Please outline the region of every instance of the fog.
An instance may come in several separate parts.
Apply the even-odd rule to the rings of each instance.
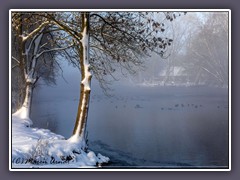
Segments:
[[[173,23],[168,35],[175,37],[175,42],[168,52],[169,58],[164,58],[154,55],[145,58],[145,64],[146,68],[126,77],[119,72],[115,74],[119,80],[113,81],[110,87],[113,91],[109,92],[112,96],[105,96],[97,81],[93,77],[87,128],[89,149],[110,157],[111,161],[107,167],[128,167],[161,167],[165,168],[184,167],[198,167],[223,168],[228,166],[229,109],[228,88],[228,28],[227,13],[189,13],[188,15],[180,18]],[[79,71],[66,63],[62,63],[64,80],[61,76],[57,77],[57,86],[49,86],[39,85],[34,91],[31,114],[35,127],[47,128],[67,138],[71,137],[77,112],[80,89],[80,75]]]
[[[108,166],[118,167],[121,166],[129,166],[133,167],[137,166],[170,167],[186,166],[201,167],[217,167],[228,166],[228,89],[215,87],[201,86],[185,87],[187,86],[146,86],[134,85],[128,82],[128,78],[124,81],[117,81],[111,85],[113,97],[106,97],[99,87],[97,82],[93,80],[87,128],[89,148],[110,157],[111,162]],[[58,79],[56,87],[51,87],[43,86],[35,90],[31,117],[36,127],[44,128],[48,128],[54,132],[62,135],[67,138],[71,137],[75,121],[77,111],[79,95],[79,83],[80,79],[78,70],[68,66],[68,70],[64,74],[67,84],[61,77]]]

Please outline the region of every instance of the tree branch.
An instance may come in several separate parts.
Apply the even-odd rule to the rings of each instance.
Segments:
[[[72,44],[69,46],[60,48],[56,48],[47,50],[43,50],[43,51],[36,55],[36,58],[39,58],[42,54],[54,51],[59,51],[67,49],[74,46],[74,44]]]
[[[23,36],[22,39],[23,42],[25,42],[30,38],[42,30],[42,28],[51,23],[48,21],[46,21],[42,23],[39,27],[34,30],[29,34],[27,36]]]
[[[17,64],[13,66],[12,69],[14,69],[20,65],[18,64]]]
[[[49,15],[46,17],[53,21],[53,23],[64,30],[70,35],[76,39],[79,40],[82,38],[80,33],[78,33],[67,26],[61,23],[51,16]]]
[[[14,59],[19,65],[20,63],[20,61],[16,58],[12,56],[13,61]]]
[[[125,31],[124,31],[117,27],[108,22],[101,16],[97,14],[91,14],[90,17],[92,16],[96,16],[103,20],[104,22],[105,23],[115,29],[121,32],[130,36],[135,39],[136,37],[130,34]]]

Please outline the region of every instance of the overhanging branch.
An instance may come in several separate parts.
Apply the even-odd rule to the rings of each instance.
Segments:
[[[72,44],[69,46],[60,48],[56,48],[47,50],[44,50],[35,56],[37,57],[35,58],[39,58],[42,54],[47,53],[54,51],[59,51],[67,49],[74,46],[74,44]]]

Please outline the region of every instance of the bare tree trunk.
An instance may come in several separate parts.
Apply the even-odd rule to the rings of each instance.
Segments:
[[[31,103],[33,88],[33,84],[31,83],[27,83],[26,87],[25,98],[22,106],[20,110],[21,110],[21,118],[24,119],[29,119],[30,113]]]
[[[37,61],[37,54],[39,49],[40,43],[43,35],[42,33],[38,35],[37,34],[35,39],[34,37],[28,48],[26,48],[25,44],[22,39],[21,37],[20,40],[19,39],[21,45],[19,49],[20,55],[21,53],[20,60],[20,71],[21,77],[25,87],[24,92],[25,97],[21,108],[15,113],[17,115],[23,119],[28,119],[30,118],[30,114],[32,98],[33,91],[34,85],[38,79],[34,77]],[[29,56],[29,51],[32,47],[32,41],[34,43],[34,50],[32,60],[30,63]],[[25,62],[27,64],[31,64],[31,66],[26,68],[25,66]]]
[[[78,107],[78,110],[72,137],[75,141],[81,141],[84,143],[83,146],[85,146],[85,131],[87,121],[89,102],[91,88],[90,90],[91,78],[92,76],[90,72],[89,57],[89,14],[85,12],[86,13],[82,13],[82,38],[79,44],[80,44],[80,50],[79,48],[80,53],[80,57],[81,75],[81,82],[80,99]]]
[[[16,110],[18,111],[13,114],[17,115],[23,119],[28,119],[29,117],[29,111],[26,110],[29,105],[28,101],[27,103],[29,96],[30,93],[31,95],[31,88],[27,85],[26,80],[26,72],[25,65],[26,67],[25,60],[26,56],[25,51],[25,42],[24,42],[22,37],[23,31],[23,23],[22,16],[24,15],[20,15],[18,20],[19,22],[19,26],[17,34],[18,47],[19,61],[19,66],[20,76],[19,74],[20,81],[18,81],[19,95],[21,95],[19,99],[20,100],[19,104],[21,104],[20,109]]]
[[[21,106],[24,100],[24,98],[26,91],[25,93],[26,88],[25,71],[25,42],[23,42],[22,34],[23,34],[23,17],[22,13],[19,18],[19,26],[17,34],[18,35],[17,39],[18,43],[18,47],[19,61],[20,79],[18,87],[19,87],[19,94],[21,95],[20,100],[20,102]]]

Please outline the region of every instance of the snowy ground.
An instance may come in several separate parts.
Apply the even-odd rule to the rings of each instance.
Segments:
[[[94,168],[100,165],[109,161],[109,158],[105,157],[100,154],[96,155],[93,151],[84,152],[81,148],[81,141],[73,141],[72,138],[66,140],[63,136],[58,135],[46,129],[31,128],[32,121],[29,119],[24,119],[20,118],[20,113],[16,113],[12,115],[12,168],[83,168],[88,167]]]

